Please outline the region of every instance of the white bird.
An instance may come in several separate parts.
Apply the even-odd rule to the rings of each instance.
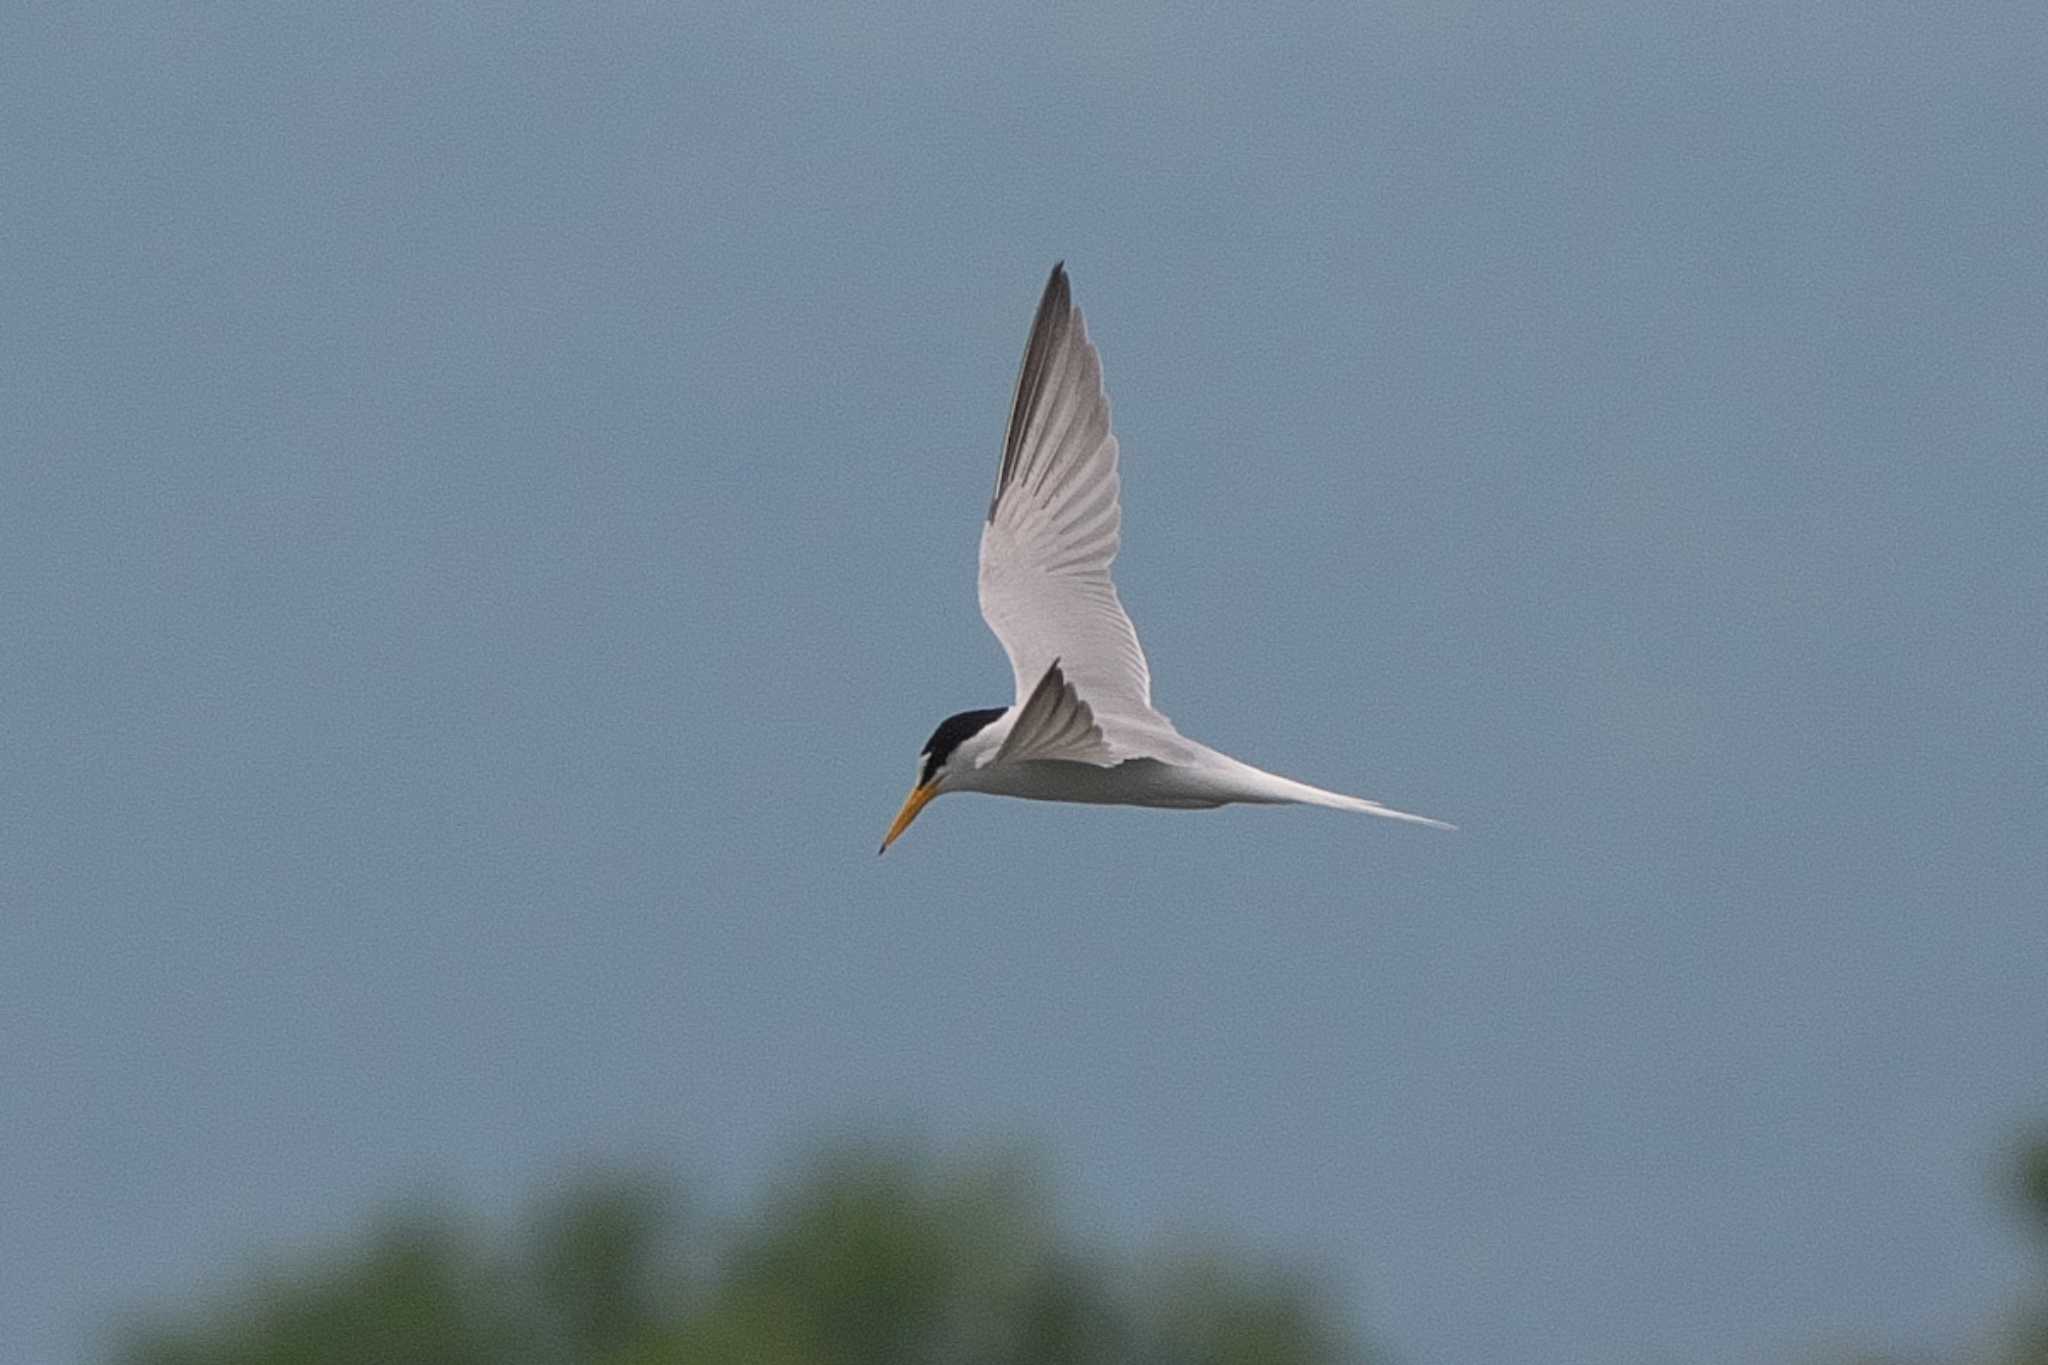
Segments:
[[[884,853],[933,799],[948,792],[978,792],[1041,800],[1208,809],[1230,803],[1315,804],[1448,829],[1450,824],[1267,773],[1185,737],[1152,705],[1148,664],[1109,572],[1120,543],[1118,451],[1099,362],[1061,264],[1055,264],[1040,301],[1017,381],[996,485],[980,540],[979,599],[982,613],[1010,658],[1016,684],[1014,705],[955,714],[938,725],[921,752],[916,783],[881,843]]]

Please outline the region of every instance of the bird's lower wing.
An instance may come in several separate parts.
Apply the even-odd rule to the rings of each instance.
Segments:
[[[1080,697],[1055,661],[1049,666],[1020,709],[995,761],[1000,763],[1042,760],[1077,762],[1109,767],[1123,760],[1107,741],[1091,707]]]

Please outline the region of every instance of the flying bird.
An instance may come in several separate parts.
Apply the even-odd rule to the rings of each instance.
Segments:
[[[1183,736],[1152,704],[1148,663],[1110,575],[1120,542],[1118,450],[1098,356],[1061,264],[1055,264],[1041,297],[1017,380],[997,480],[980,538],[979,607],[1013,665],[1016,701],[1011,706],[959,712],[939,724],[920,753],[915,784],[881,843],[884,853],[934,798],[950,792],[977,792],[1041,800],[1194,809],[1241,803],[1320,805],[1448,829],[1447,823],[1297,782],[1256,768]]]

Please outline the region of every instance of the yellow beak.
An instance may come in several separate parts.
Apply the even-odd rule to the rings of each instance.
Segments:
[[[888,847],[907,829],[917,816],[938,794],[936,783],[914,787],[884,838],[878,853],[885,853]]]

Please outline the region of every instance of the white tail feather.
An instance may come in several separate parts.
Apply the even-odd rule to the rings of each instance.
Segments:
[[[1325,790],[1239,763],[1245,777],[1255,777],[1256,796],[1236,798],[1275,803],[1308,804],[1359,812],[1445,830],[1456,830],[1456,826],[1442,820],[1397,810],[1375,801]]]

